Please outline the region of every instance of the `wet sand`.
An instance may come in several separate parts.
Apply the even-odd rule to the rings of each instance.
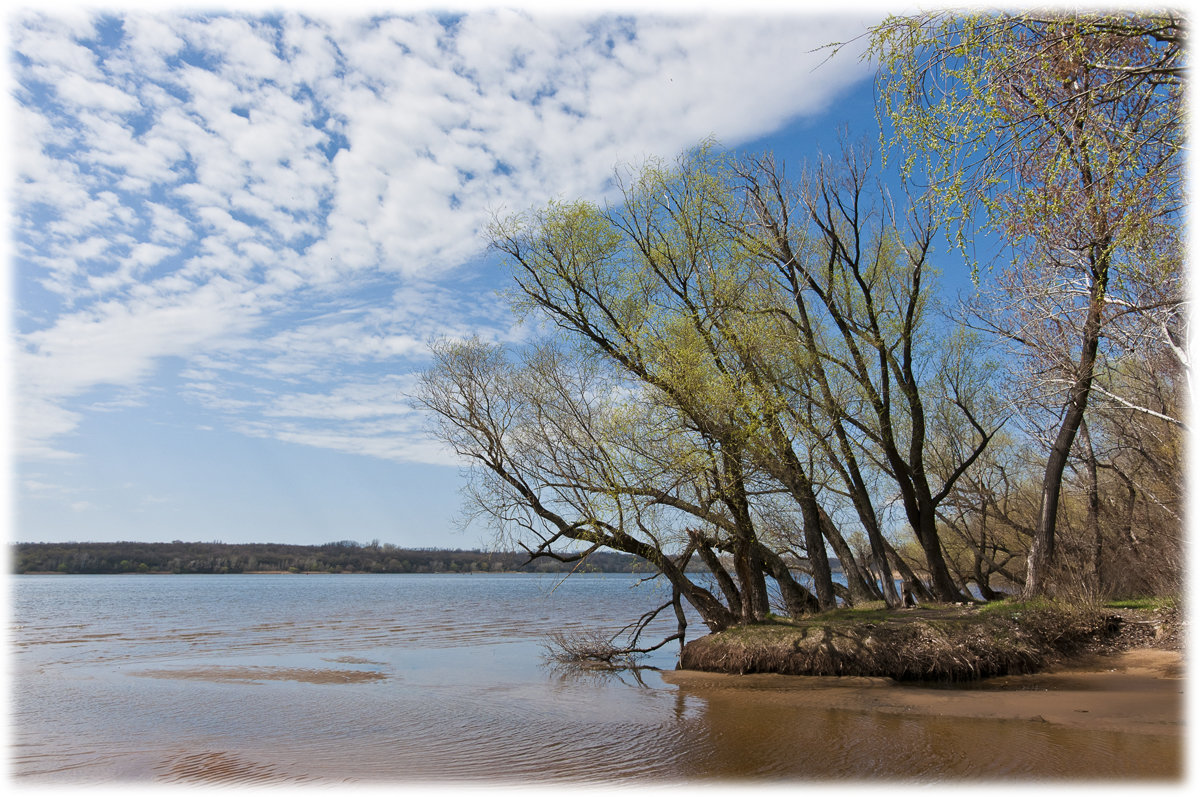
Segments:
[[[385,679],[386,674],[375,671],[359,671],[328,668],[297,668],[250,666],[209,666],[201,668],[146,670],[134,674],[143,677],[199,680],[215,682],[240,682],[289,681],[318,684],[359,683]]]
[[[691,671],[664,672],[662,679],[684,690],[713,696],[771,692],[771,703],[803,708],[877,712],[883,714],[1028,721],[1084,730],[1181,736],[1185,710],[1182,654],[1175,650],[1137,649],[1110,656],[1081,659],[1039,674],[996,678],[964,686],[903,685],[886,678],[842,678],[759,674],[733,675]]]

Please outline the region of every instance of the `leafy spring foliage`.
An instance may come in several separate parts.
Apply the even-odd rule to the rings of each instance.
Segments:
[[[883,112],[894,128],[890,143],[903,147],[905,172],[926,172],[944,218],[956,225],[962,243],[976,211],[1012,241],[1058,238],[1078,248],[1080,227],[1111,229],[1115,248],[1135,249],[1156,238],[1181,208],[1183,92],[1183,19],[1172,13],[1005,13],[945,11],[890,18],[873,30],[871,54],[879,59]]]

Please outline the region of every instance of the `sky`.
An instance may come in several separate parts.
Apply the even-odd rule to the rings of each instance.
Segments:
[[[4,126],[9,208],[8,279],[9,538],[16,541],[170,540],[315,544],[346,539],[411,547],[480,548],[491,544],[487,529],[458,526],[460,464],[426,432],[430,423],[406,399],[436,337],[471,337],[518,345],[529,336],[503,300],[504,274],[483,233],[493,215],[526,210],[556,198],[611,199],[613,166],[675,155],[710,136],[728,148],[775,152],[791,165],[834,145],[838,128],[876,140],[871,68],[850,44],[832,59],[816,47],[857,37],[884,12],[847,3],[845,16],[775,12],[770,5],[713,6],[688,16],[672,5],[651,6],[653,13],[594,4],[567,15],[536,6],[472,7],[450,15],[396,2],[386,7],[276,5],[273,12],[138,7],[100,13],[72,4],[8,10],[8,92]]]

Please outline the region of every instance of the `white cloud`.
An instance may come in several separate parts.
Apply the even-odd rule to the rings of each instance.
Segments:
[[[62,407],[51,398],[44,397],[33,391],[25,391],[23,384],[17,392],[13,408],[17,421],[14,425],[14,448],[29,458],[42,460],[73,459],[76,455],[57,446],[55,442],[76,429],[82,418],[80,413]]]
[[[245,432],[391,459],[442,460],[408,415],[390,412],[368,389],[420,364],[431,336],[520,338],[483,275],[463,270],[483,253],[482,231],[495,207],[523,209],[554,196],[603,195],[614,164],[655,154],[669,157],[712,133],[729,145],[772,131],[793,115],[816,111],[864,71],[851,59],[813,79],[814,47],[858,32],[856,23],[795,16],[645,17],[533,16],[493,9],[444,23],[434,16],[309,18],[292,12],[272,21],[241,16],[125,15],[119,29],[87,15],[25,14],[13,18],[16,263],[20,282],[46,292],[22,309],[15,364],[25,454],[57,457],[81,421],[88,392],[100,385],[135,386],[150,382],[166,356],[206,375],[186,377],[183,393]]]
[[[322,394],[304,393],[280,395],[263,415],[278,417],[306,418],[320,420],[355,421],[366,419],[411,415],[413,410],[406,401],[404,391],[411,389],[410,379],[399,385],[394,379],[375,383],[344,385],[329,393]]]
[[[39,400],[38,412],[44,411],[44,402],[80,395],[94,386],[134,384],[147,376],[161,356],[183,356],[207,345],[218,345],[222,339],[247,333],[258,323],[255,310],[236,286],[218,279],[178,295],[158,295],[124,301],[110,300],[80,312],[62,316],[52,327],[23,335],[14,365],[20,393]],[[31,419],[24,418],[19,426],[28,428]]]
[[[128,37],[128,44],[126,50],[129,63],[128,72],[141,74],[161,73],[166,58],[174,55],[185,46],[184,40],[177,34],[167,19],[146,15],[132,15],[124,20],[124,30]]]
[[[239,430],[250,436],[268,437],[290,443],[328,449],[344,453],[369,456],[396,462],[449,466],[461,466],[464,462],[437,442],[424,436],[415,425],[404,424],[385,429],[375,428],[352,427],[346,430],[328,431],[312,428],[310,424],[302,426],[283,423],[246,425]]]
[[[83,107],[95,108],[117,113],[134,111],[140,106],[137,99],[118,88],[102,82],[87,79],[77,74],[65,74],[55,85],[60,97],[64,102],[76,104]]]

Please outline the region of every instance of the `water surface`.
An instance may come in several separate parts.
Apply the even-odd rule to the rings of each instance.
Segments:
[[[665,591],[626,575],[547,576],[543,575],[416,575],[25,576],[12,579],[12,773],[24,782],[426,783],[543,781],[658,782],[729,778],[868,779],[1178,777],[1182,765],[1179,735],[1085,730],[1021,721],[907,715],[837,698],[863,689],[898,694],[890,683],[849,679],[789,679],[784,685],[670,683],[653,670],[619,677],[564,672],[543,662],[544,639],[554,630],[616,629],[667,598]],[[676,647],[658,652],[648,663],[672,669]],[[656,631],[668,634],[675,624],[668,611]],[[817,703],[796,697],[804,691],[823,696]]]

